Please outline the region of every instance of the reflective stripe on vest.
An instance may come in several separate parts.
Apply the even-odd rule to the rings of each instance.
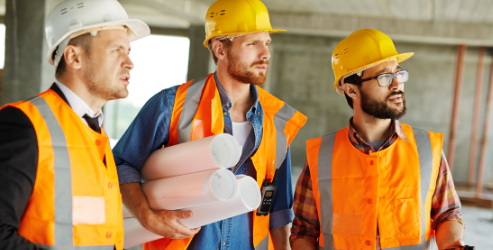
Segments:
[[[73,246],[73,232],[72,209],[72,182],[70,158],[67,146],[67,143],[64,132],[61,127],[47,102],[41,97],[35,97],[29,101],[36,107],[46,123],[51,136],[54,156],[55,196],[55,224],[54,228],[55,232],[55,246],[48,246],[40,244],[35,244],[48,250],[97,250],[113,250],[115,245],[95,246]]]
[[[209,74],[206,78],[191,81],[180,86],[177,90],[170,127],[170,137],[167,146],[171,146],[176,144],[198,139],[224,132],[224,124],[222,104],[218,92],[213,74]],[[259,93],[258,97],[264,113],[262,140],[256,153],[251,158],[257,172],[257,182],[261,188],[265,178],[272,180],[276,169],[280,168],[287,154],[287,149],[299,130],[306,121],[306,117],[285,103],[272,96],[262,89],[257,88]],[[265,250],[272,249],[272,242],[269,236],[269,216],[256,216],[253,211],[254,226],[253,241],[256,250]],[[182,240],[171,240],[163,239],[148,243],[144,245],[144,250],[171,249],[186,249],[192,238]]]
[[[103,147],[98,147],[77,144],[73,138],[89,140],[79,134],[67,134],[67,126],[74,130],[85,129],[94,133],[96,138],[107,137],[95,133],[86,126],[80,119],[60,97],[50,89],[29,100],[5,105],[21,109],[30,120],[36,133],[39,152],[38,159],[37,174],[32,194],[21,221],[18,233],[31,242],[44,249],[94,249],[113,250],[116,245],[119,250],[123,248],[123,227],[122,220],[115,220],[105,215],[104,219],[108,224],[93,223],[89,225],[81,224],[83,220],[93,221],[81,208],[74,204],[74,197],[79,198],[80,194],[73,195],[82,189],[88,190],[87,195],[91,196],[93,189],[80,185],[87,185],[86,181],[95,184],[94,180],[102,180],[106,177],[89,175],[95,178],[87,178],[83,175],[77,180],[73,180],[73,174],[98,169],[103,165],[101,156],[88,162],[98,161],[98,165],[76,164],[74,171],[72,164],[79,161],[81,157],[87,156],[91,157],[96,155],[96,149],[105,149],[108,162],[113,162],[106,164],[116,177],[116,167],[108,144],[99,144]],[[113,212],[116,216],[121,203],[117,179],[111,179],[116,185],[109,194],[116,194],[108,201],[103,198],[103,213],[105,208],[116,208]],[[110,229],[113,234],[106,238],[107,232],[99,233],[101,227]],[[86,153],[84,146],[93,147],[95,151]],[[107,245],[94,243],[102,240],[104,236]],[[95,234],[99,234],[101,239],[92,239]],[[80,124],[72,124],[75,119]],[[88,166],[86,170],[80,166]],[[109,246],[108,241],[113,242]],[[91,139],[92,143],[96,143]]]
[[[317,165],[310,168],[314,192],[314,196],[318,204],[317,208],[320,220],[321,234],[319,238],[320,248],[318,249],[333,250],[336,243],[334,233],[333,190],[333,154],[336,141],[343,143],[349,143],[347,128],[336,133],[308,141],[307,146],[307,152],[310,165]],[[439,159],[441,155],[441,135],[413,128],[403,124],[404,130],[408,139],[414,134],[414,140],[409,141],[415,141],[419,160],[421,180],[420,187],[420,195],[421,199],[420,203],[421,211],[426,211],[426,214],[421,213],[421,243],[403,246],[404,245],[387,248],[382,247],[382,249],[409,250],[419,250],[428,249],[430,245],[430,218],[431,200],[435,185],[439,164]],[[338,249],[344,249],[341,244],[353,244],[355,243],[341,243],[340,240],[348,240],[340,238]],[[393,143],[407,143],[400,139]],[[361,240],[360,244],[365,245],[366,238]],[[353,157],[349,151],[345,157]],[[356,223],[346,221],[344,223]],[[347,234],[355,233],[347,231]],[[358,154],[354,148],[355,152],[352,154]],[[430,135],[434,137],[432,141]],[[363,227],[363,222],[359,221]],[[371,244],[373,248],[375,244]]]

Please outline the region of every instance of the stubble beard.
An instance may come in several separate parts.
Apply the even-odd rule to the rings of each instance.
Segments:
[[[248,69],[257,65],[269,65],[269,61],[265,60],[258,61],[251,64],[250,67],[245,63],[240,62],[239,58],[235,54],[228,53],[228,73],[236,80],[242,83],[250,84],[260,86],[264,84],[266,80],[267,76],[266,72],[260,72],[256,74]]]
[[[369,97],[365,92],[360,89],[361,97],[361,107],[362,111],[373,118],[397,120],[401,118],[405,115],[407,110],[405,98],[403,91],[399,91],[391,93],[383,102],[375,100]],[[402,110],[396,109],[391,108],[387,103],[389,97],[397,94],[401,94],[402,102],[401,101]]]
[[[84,80],[87,85],[89,93],[101,99],[106,101],[124,98],[128,96],[128,91],[126,85],[118,89],[116,87],[112,88],[111,85],[111,81],[108,76],[104,76],[98,69],[92,61],[93,60],[88,56],[88,68],[85,72],[84,76]]]

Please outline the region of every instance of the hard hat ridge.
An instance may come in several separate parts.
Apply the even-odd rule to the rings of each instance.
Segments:
[[[81,35],[93,31],[107,29],[112,29],[123,26],[127,28],[128,37],[131,42],[144,37],[150,34],[150,30],[147,24],[139,20],[133,19],[129,19],[125,10],[117,0],[66,0],[57,5],[49,14],[45,23],[45,30],[47,42],[50,49],[47,56],[50,64],[54,65],[58,64],[64,49],[67,45],[73,34]],[[56,58],[52,57],[57,50]]]
[[[342,87],[344,79],[354,74],[359,73],[378,64],[382,63],[389,60],[397,60],[398,63],[408,59],[414,54],[413,52],[398,54],[398,53],[393,42],[388,35],[374,29],[362,29],[352,33],[339,43],[334,50],[332,56],[332,65],[335,76],[335,80],[334,87],[339,94],[344,95],[344,91]]]
[[[266,31],[271,33],[284,32],[285,30],[273,30],[270,21],[268,11],[264,4],[259,0],[218,0],[211,5],[206,13],[205,22],[206,38],[204,41],[204,46],[207,47],[210,40],[214,37],[219,36],[228,38],[232,38],[251,33]]]

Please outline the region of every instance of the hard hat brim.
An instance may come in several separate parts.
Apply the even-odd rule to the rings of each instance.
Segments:
[[[277,33],[284,32],[287,30],[278,29],[274,29],[276,30],[261,30],[252,32],[242,33],[233,32],[229,33],[224,33],[220,35],[222,36],[235,35],[239,35],[239,34],[243,35],[257,33],[262,32]],[[210,36],[212,37],[207,37],[204,41],[204,47],[208,48],[208,44],[210,39],[211,39],[216,36]]]
[[[364,67],[357,68],[337,79],[336,80],[334,84],[334,87],[336,90],[340,95],[344,95],[344,91],[342,87],[343,83],[341,81],[342,79],[354,74],[358,73],[367,69],[375,66],[379,64],[396,58],[398,63],[402,62],[408,59],[414,55],[414,52],[406,52],[408,53],[403,53],[393,56],[382,59],[375,62],[371,64],[363,66]]]
[[[54,66],[54,61],[52,56],[54,52],[57,48],[60,43],[72,34],[86,29],[90,29],[98,27],[106,27],[122,25],[127,27],[131,32],[128,36],[130,42],[136,41],[149,35],[150,33],[150,29],[148,25],[141,20],[133,19],[126,20],[121,20],[109,22],[100,23],[79,27],[75,29],[71,30],[67,32],[49,49],[47,57],[50,64]]]

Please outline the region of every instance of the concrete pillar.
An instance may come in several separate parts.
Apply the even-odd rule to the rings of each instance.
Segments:
[[[6,8],[5,23],[6,27],[5,50],[5,64],[2,79],[2,87],[1,100],[2,104],[16,101],[26,99],[34,95],[47,88],[54,81],[54,67],[48,64],[46,59],[47,47],[45,39],[44,26],[45,19],[48,14],[50,9],[61,1],[53,0],[39,0],[35,1],[25,0],[6,0]],[[47,79],[50,83],[44,83]]]
[[[209,73],[209,61],[210,53],[208,49],[203,46],[203,42],[205,38],[205,32],[204,25],[203,24],[199,25],[191,25],[189,29],[190,48],[189,53],[188,71],[187,76],[187,80],[195,79],[199,78],[204,77]]]

